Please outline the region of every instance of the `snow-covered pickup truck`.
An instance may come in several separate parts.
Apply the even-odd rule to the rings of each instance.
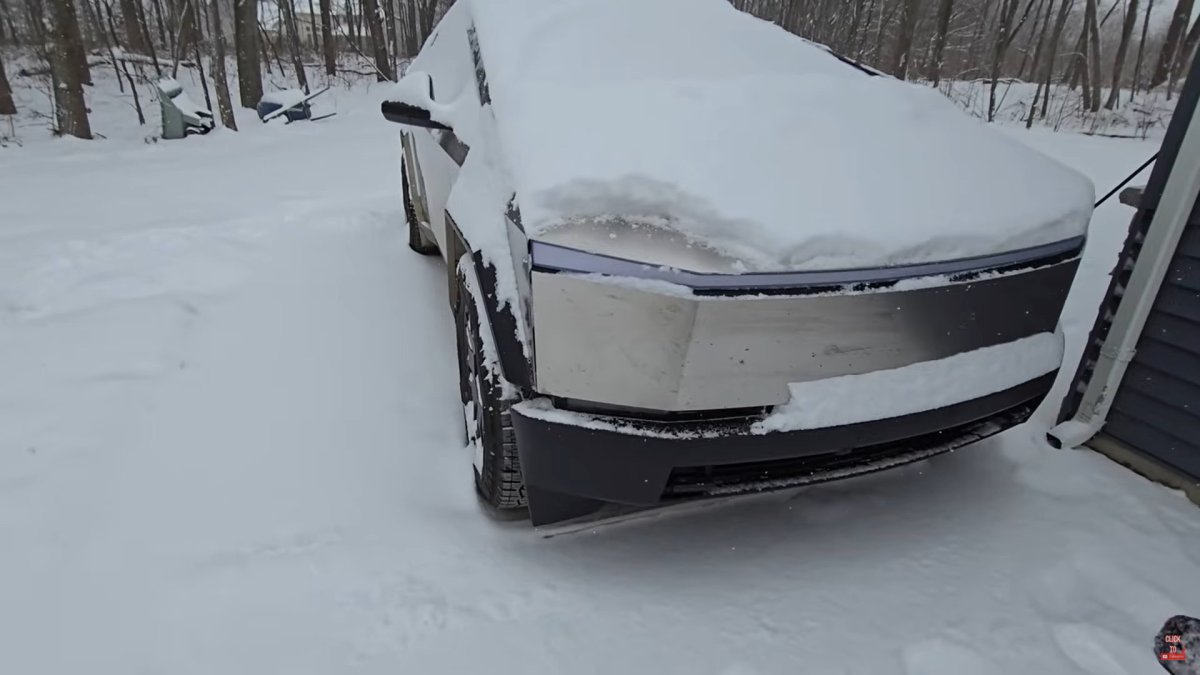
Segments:
[[[459,345],[461,393],[480,495],[497,509],[528,507],[534,525],[580,517],[606,504],[653,505],[687,498],[793,486],[887,468],[955,448],[1025,421],[1051,387],[1063,356],[1059,317],[1084,245],[1095,190],[1087,179],[958,111],[936,91],[881,75],[715,0],[458,0],[382,104],[383,117],[403,125],[401,175],[410,246],[445,259]]]

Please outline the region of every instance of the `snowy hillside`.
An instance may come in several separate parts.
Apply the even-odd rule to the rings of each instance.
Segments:
[[[24,146],[0,148],[0,673],[58,675],[332,673],[768,673],[954,675],[1151,673],[1154,632],[1173,613],[1200,613],[1200,512],[1183,498],[1088,451],[1053,451],[1042,442],[1065,382],[1028,425],[933,461],[846,482],[733,501],[687,513],[545,540],[524,523],[491,521],[476,504],[462,430],[453,334],[440,264],[406,249],[396,165],[396,128],[379,118],[375,94],[338,89],[327,102],[339,115],[319,123],[265,126],[246,115],[241,133],[146,145],[118,95],[93,108],[94,126],[108,141],[48,140],[23,127]],[[1068,365],[1077,360],[1131,212],[1114,201],[1096,212],[1084,262],[1064,320]],[[1005,133],[1085,173],[1103,191],[1156,151],[1156,143],[1005,128]]]

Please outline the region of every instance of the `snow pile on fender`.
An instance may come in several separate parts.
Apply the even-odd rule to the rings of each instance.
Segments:
[[[520,197],[525,228],[535,236],[572,217],[663,218],[682,233],[720,249],[737,251],[750,269],[809,269],[900,264],[995,253],[1083,235],[1090,217],[1095,190],[1087,178],[966,116],[933,89],[867,74],[818,47],[735,9],[722,0],[471,0],[480,52],[488,77],[499,142]]]

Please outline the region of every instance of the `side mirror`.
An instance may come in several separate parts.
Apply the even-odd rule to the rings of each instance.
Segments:
[[[408,74],[392,87],[387,100],[381,104],[381,112],[388,121],[407,125],[434,129],[449,130],[450,127],[440,122],[433,120],[431,111],[436,107],[433,97],[433,83],[428,73],[416,71]]]

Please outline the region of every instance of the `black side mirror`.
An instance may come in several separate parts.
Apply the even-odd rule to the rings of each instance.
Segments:
[[[433,84],[429,73],[415,71],[408,74],[393,86],[392,93],[389,99],[381,104],[381,112],[387,121],[413,126],[435,129],[448,130],[448,126],[432,119],[431,110],[436,105],[433,100]]]
[[[451,129],[446,125],[432,120],[430,111],[410,104],[390,101],[386,101],[381,104],[381,111],[385,119],[392,122],[413,126],[435,129],[446,130]]]

